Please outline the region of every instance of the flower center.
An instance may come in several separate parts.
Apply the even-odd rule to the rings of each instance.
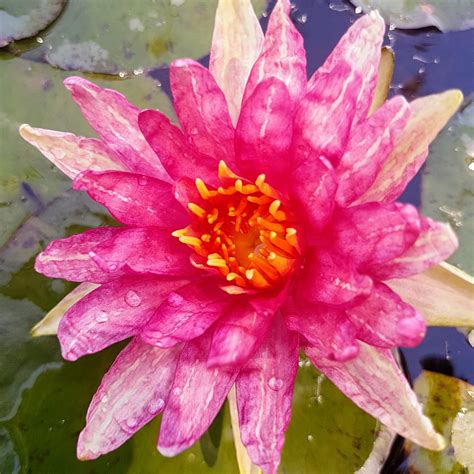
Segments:
[[[284,281],[293,269],[300,255],[300,247],[298,243],[298,234],[293,216],[283,203],[278,192],[265,181],[265,175],[259,175],[253,184],[234,174],[221,160],[218,173],[222,186],[211,190],[200,178],[196,179],[196,187],[200,196],[199,202],[188,202],[188,208],[191,213],[192,220],[190,225],[172,233],[183,243],[191,247],[196,252],[192,262],[198,267],[212,269],[220,273],[229,282],[242,288],[267,289],[273,288]]]

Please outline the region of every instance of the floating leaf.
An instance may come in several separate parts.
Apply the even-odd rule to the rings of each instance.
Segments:
[[[0,47],[4,47],[12,41],[30,37],[44,29],[58,17],[67,1],[65,0],[0,0]]]
[[[373,10],[378,10],[388,24],[393,25],[398,28],[406,29],[419,28],[430,26],[435,26],[442,31],[459,30],[465,30],[474,27],[474,3],[470,0],[350,0],[354,5],[361,8],[365,12]]]

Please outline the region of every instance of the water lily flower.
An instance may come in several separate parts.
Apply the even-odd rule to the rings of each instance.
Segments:
[[[157,449],[170,457],[190,447],[207,429],[235,385],[241,439],[252,461],[268,473],[276,472],[291,414],[292,395],[300,350],[355,403],[396,432],[431,450],[441,449],[444,442],[422,410],[392,355],[391,348],[418,345],[426,331],[422,313],[402,299],[404,291],[413,287],[415,279],[423,289],[423,272],[453,254],[458,242],[449,226],[421,216],[414,206],[396,201],[427,158],[428,146],[460,104],[462,93],[453,90],[408,102],[398,95],[381,104],[374,101],[385,25],[377,12],[361,17],[342,38],[324,64],[308,80],[303,40],[290,19],[289,0],[278,0],[264,36],[249,0],[220,0],[217,12],[209,69],[190,59],[175,60],[170,66],[170,80],[179,127],[158,110],[141,111],[120,94],[75,76],[64,82],[99,139],[22,126],[21,134],[73,180],[74,189],[85,191],[123,225],[99,228],[51,242],[36,260],[36,270],[48,276],[81,283],[54,314],[62,316],[57,332],[64,358],[72,361],[125,339],[132,338],[105,375],[89,407],[86,425],[78,440],[78,457],[91,460],[118,447],[159,413],[163,412]],[[436,313],[436,294],[430,295],[430,311]]]

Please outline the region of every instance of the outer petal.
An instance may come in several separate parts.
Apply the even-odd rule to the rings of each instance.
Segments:
[[[376,203],[368,203],[363,205],[339,210],[334,217],[333,222],[331,242],[335,250],[346,257],[357,267],[365,270],[381,264],[399,256],[414,243],[420,233],[420,220],[416,207],[406,204],[396,204],[383,205]]]
[[[293,110],[288,90],[282,82],[275,78],[270,78],[260,83],[255,89],[254,92],[243,105],[236,129],[235,145],[236,149],[236,159],[239,169],[247,178],[254,180],[259,174],[264,173],[271,184],[280,185],[286,183],[289,164],[288,151],[291,143],[293,118]]]
[[[190,251],[175,238],[171,236],[170,231],[154,227],[124,229],[123,232],[96,247],[88,254],[102,270],[110,273],[111,277],[118,272],[135,273],[149,273],[168,276],[191,276],[197,273],[189,261]]]
[[[291,417],[291,409],[294,383],[298,366],[298,338],[296,334],[287,330],[280,316],[274,322],[271,332],[256,353],[242,369],[236,382],[237,401],[241,438],[253,462],[261,467],[265,473],[275,473],[279,464],[284,441],[284,435]]]
[[[372,286],[372,282],[370,278],[360,274],[353,268],[348,260],[324,250],[312,248],[308,250],[306,260],[304,264],[304,273],[298,283],[297,294],[306,300],[316,304],[322,303],[334,306],[344,306],[348,304],[355,304],[362,298],[366,297],[370,293]]]
[[[26,124],[20,125],[20,135],[28,142],[35,147],[64,173],[68,176],[73,179],[81,172],[85,170],[105,171],[106,170],[126,170],[127,168],[109,147],[102,141],[92,138],[79,137],[71,133],[67,133],[56,131],[37,128],[33,128]]]
[[[163,168],[159,160],[151,149],[138,128],[138,115],[140,110],[128,102],[122,94],[110,89],[103,89],[81,77],[69,77],[63,82],[71,93],[72,97],[81,109],[81,113],[107,144],[120,158],[123,163],[133,172],[145,174],[169,181],[169,177]]]
[[[384,284],[376,282],[370,296],[360,304],[346,310],[346,315],[358,328],[358,338],[371,345],[381,347],[392,348],[400,346],[411,347],[418,345],[425,336],[426,326],[423,317],[411,306],[405,303],[400,297]]]
[[[232,167],[233,163],[233,149],[234,129],[232,125],[224,95],[209,71],[194,60],[188,59],[177,59],[170,66],[170,82],[174,100],[174,105],[180,122],[189,141],[199,151],[217,160],[225,160],[228,165]]]
[[[412,114],[407,126],[397,141],[397,145],[386,160],[375,181],[364,195],[358,199],[357,203],[373,201],[390,202],[395,200],[404,190],[407,184],[418,171],[427,158],[427,148],[457,109],[462,101],[463,97],[461,92],[457,90],[452,90],[441,93],[420,98],[410,103]]]
[[[421,222],[421,231],[417,240],[404,253],[397,257],[376,267],[371,267],[371,273],[380,279],[404,278],[424,271],[436,264],[446,259],[454,253],[458,246],[458,241],[456,236],[449,224],[434,221],[428,218],[423,218]]]
[[[202,154],[192,148],[183,133],[176,126],[172,125],[167,117],[159,111],[153,110],[146,110],[140,113],[138,121],[141,131],[154,151],[158,154],[163,165],[166,170],[173,179],[177,180],[183,177],[188,177],[194,179],[198,177],[211,184],[217,183],[217,161],[211,157]]]
[[[100,172],[86,171],[75,179],[74,184],[75,189],[86,191],[94,200],[107,207],[113,216],[125,225],[136,226],[162,226],[176,229],[188,223],[188,217],[173,196],[171,184],[151,177],[118,171]]]
[[[68,360],[75,360],[82,356],[99,351],[110,345],[139,333],[142,327],[152,316],[155,310],[171,291],[176,290],[188,282],[181,280],[168,281],[154,277],[127,277],[102,285],[84,297],[67,311],[61,321],[58,330],[58,336],[61,346],[63,357]]]
[[[336,196],[339,206],[346,207],[365,192],[373,182],[395,145],[408,121],[410,114],[410,106],[403,97],[398,96],[389,100],[375,113],[352,129],[347,148],[337,167],[337,173],[339,180],[339,184]]]
[[[307,81],[306,70],[306,55],[302,37],[293,24],[289,16],[290,8],[290,0],[278,0],[270,17],[263,45],[263,50],[252,69],[246,86],[242,105],[252,95],[259,84],[272,76],[282,81],[288,89],[293,105],[304,95]]]
[[[218,281],[214,278],[203,278],[169,294],[167,300],[160,305],[153,317],[144,328],[141,334],[142,340],[160,347],[170,347],[180,342],[192,340],[205,332],[209,326],[227,311],[230,302],[227,294],[218,288]]]
[[[209,69],[227,100],[230,115],[234,125],[239,115],[243,95],[250,71],[260,53],[263,42],[263,33],[250,1],[234,0],[219,0],[216,16],[211,48]]]
[[[103,378],[100,386],[92,400],[87,415],[87,423],[79,438],[77,450],[78,458],[82,460],[94,459],[119,447],[137,431],[162,411],[165,405],[173,380],[178,359],[181,352],[181,347],[164,350],[147,345],[135,338],[118,356],[109,370]]]
[[[455,267],[443,262],[420,274],[407,278],[387,281],[387,284],[407,302],[416,308],[423,314],[428,325],[435,326],[455,326],[474,327],[474,279]]]
[[[101,270],[90,257],[89,253],[98,245],[120,234],[125,229],[116,227],[101,227],[103,228],[92,229],[80,234],[51,242],[44,251],[37,256],[35,264],[35,270],[40,273],[53,278],[60,278],[72,281],[76,281],[80,282],[85,281],[99,283],[112,279],[110,274]],[[121,276],[120,272],[113,276]]]
[[[207,429],[217,414],[234,382],[237,375],[237,370],[230,370],[207,367],[207,356],[210,344],[210,334],[187,343],[180,358],[170,396],[163,415],[158,443],[158,449],[164,456],[174,456],[191,446]]]
[[[100,285],[84,282],[79,285],[68,294],[55,306],[47,313],[45,317],[32,328],[31,333],[33,337],[49,335],[56,335],[59,324],[66,311],[93,290],[97,289]]]
[[[435,432],[430,420],[424,415],[415,395],[388,349],[380,349],[361,343],[361,349],[358,357],[345,363],[335,362],[326,358],[315,347],[306,347],[305,352],[316,367],[324,373],[338,388],[358,406],[401,435],[428,449],[437,450],[444,449],[444,438]]]

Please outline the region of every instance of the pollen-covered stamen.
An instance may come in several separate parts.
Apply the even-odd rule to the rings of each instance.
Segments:
[[[193,219],[189,226],[173,233],[181,242],[191,247],[197,255],[194,264],[218,271],[229,283],[245,288],[268,289],[280,284],[289,275],[300,255],[297,230],[291,213],[285,206],[278,192],[266,182],[263,173],[252,184],[238,176],[221,160],[218,173],[222,185],[216,189],[209,189],[201,179],[196,179],[196,187],[202,201],[188,203],[188,208]]]

